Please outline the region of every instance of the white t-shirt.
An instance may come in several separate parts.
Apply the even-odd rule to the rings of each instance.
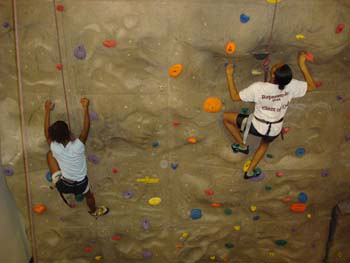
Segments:
[[[62,176],[68,179],[75,181],[80,181],[84,179],[87,174],[87,168],[85,152],[85,145],[78,139],[73,140],[75,141],[71,141],[64,147],[62,143],[53,142],[50,144],[50,148],[62,171]]]
[[[307,82],[292,79],[290,83],[285,86],[284,90],[280,90],[276,84],[265,82],[256,82],[252,84],[247,88],[238,93],[242,101],[247,102],[255,102],[255,106],[254,115],[258,118],[262,119],[268,122],[274,122],[279,120],[285,116],[289,104],[293,98],[303,97],[306,93],[307,89]],[[259,121],[254,118],[252,122],[257,131],[263,135],[267,134],[268,127],[269,125]],[[283,126],[283,122],[272,124],[269,136],[275,136],[279,134]]]

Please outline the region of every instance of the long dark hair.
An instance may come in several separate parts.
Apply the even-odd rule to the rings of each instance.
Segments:
[[[291,68],[286,64],[277,69],[274,73],[275,77],[275,84],[278,84],[280,90],[282,90],[286,87],[285,86],[289,84],[293,77],[293,74]]]
[[[57,142],[59,143],[63,143],[69,140],[70,138],[70,132],[67,124],[63,121],[57,121],[49,127],[49,135],[52,140]]]

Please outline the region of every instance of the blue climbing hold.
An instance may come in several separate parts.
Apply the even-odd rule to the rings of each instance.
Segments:
[[[192,209],[191,212],[191,218],[194,220],[200,219],[202,217],[202,213],[201,209]]]
[[[241,23],[247,23],[250,19],[250,17],[244,14],[242,14],[241,13],[240,18]]]
[[[295,153],[297,157],[301,157],[304,156],[305,152],[305,149],[303,148],[299,148],[297,149],[296,149]]]
[[[84,196],[81,194],[76,194],[75,196],[75,200],[78,202],[82,202],[84,200]]]
[[[159,141],[156,141],[152,143],[152,147],[154,148],[159,147],[160,144]]]
[[[306,203],[308,199],[308,197],[305,193],[301,192],[298,196],[298,201],[302,203]]]
[[[82,60],[84,60],[86,57],[86,50],[84,46],[85,45],[80,44],[82,45],[78,45],[74,50],[74,55],[77,59]]]
[[[176,163],[171,163],[171,168],[174,170],[176,170],[178,166],[178,164]]]
[[[250,114],[249,113],[249,108],[245,107],[244,107],[240,109],[240,113],[246,115]]]
[[[253,217],[253,220],[256,221],[260,219],[260,216],[257,215]]]
[[[52,175],[50,171],[49,170],[46,174],[46,176],[45,176],[47,181],[51,183],[52,181]]]

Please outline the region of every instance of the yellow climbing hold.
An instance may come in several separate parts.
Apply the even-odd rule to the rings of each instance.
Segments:
[[[282,0],[267,0],[267,2],[273,4],[278,3]]]
[[[257,209],[257,207],[255,206],[250,206],[250,210],[253,212],[255,212]]]
[[[234,229],[237,231],[238,231],[242,228],[238,225],[233,227],[235,228]]]
[[[342,258],[343,255],[342,252],[338,252],[337,255],[338,258]]]
[[[267,254],[271,257],[275,256],[275,253],[272,251],[271,251]]]
[[[307,214],[307,218],[310,219],[312,218],[312,215],[311,214]]]
[[[261,75],[263,72],[256,69],[253,69],[251,72],[252,75]]]
[[[211,260],[215,260],[216,257],[214,256],[210,256],[210,257]]]
[[[297,40],[304,40],[305,38],[306,37],[302,34],[297,34],[296,37]]]
[[[95,258],[97,261],[101,260],[102,256],[95,256]]]
[[[251,163],[251,160],[247,160],[244,164],[243,171],[246,172],[247,172]]]
[[[151,178],[148,176],[147,176],[143,178],[137,178],[136,180],[137,182],[152,183],[158,183],[160,179],[158,178]]]
[[[189,235],[190,234],[186,232],[182,232],[181,237],[183,239],[187,239]]]
[[[150,199],[149,198],[148,203],[151,205],[159,205],[161,202],[161,198],[157,197],[154,197]]]

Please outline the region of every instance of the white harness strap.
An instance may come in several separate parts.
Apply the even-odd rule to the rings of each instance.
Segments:
[[[253,117],[254,119],[254,115],[253,113],[248,116],[250,117],[245,118],[242,123],[241,130],[244,127],[244,129],[242,131],[244,132],[243,141],[243,142],[245,145],[248,137],[249,131],[252,123]],[[244,126],[245,125],[245,128]]]

